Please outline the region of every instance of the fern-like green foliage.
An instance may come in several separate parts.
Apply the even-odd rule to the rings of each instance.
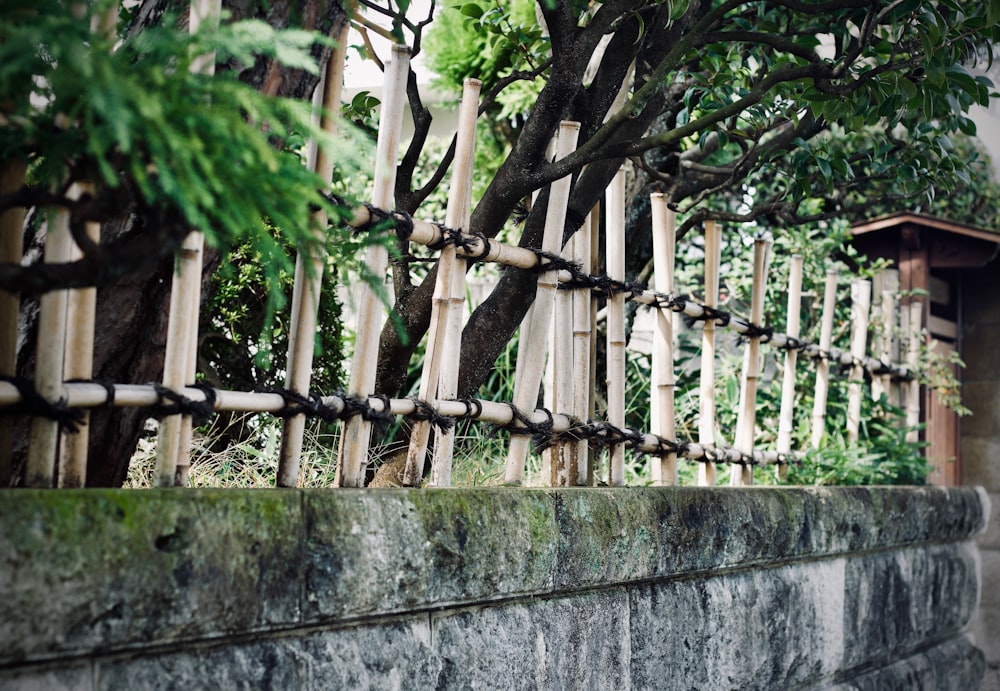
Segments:
[[[0,157],[27,160],[31,166],[30,182],[41,188],[63,190],[74,180],[94,181],[98,195],[115,193],[141,206],[204,232],[209,245],[224,248],[248,243],[255,249],[262,272],[272,278],[290,269],[286,247],[319,250],[324,241],[343,269],[357,268],[359,241],[334,222],[342,211],[325,195],[329,185],[303,165],[298,149],[308,137],[333,154],[345,176],[358,167],[368,147],[364,140],[353,140],[349,128],[333,138],[316,127],[309,103],[265,95],[238,81],[235,69],[208,76],[191,69],[197,56],[214,55],[218,62],[251,65],[260,55],[315,74],[317,67],[309,52],[317,42],[330,41],[316,33],[298,30],[278,31],[261,21],[222,22],[221,27],[205,27],[193,35],[177,28],[176,18],[164,17],[155,27],[122,37],[92,34],[91,15],[106,10],[108,2],[93,2],[77,17],[64,2],[53,0],[10,0],[0,15]],[[327,228],[315,228],[314,211],[324,209],[334,223]],[[282,301],[282,291],[272,291],[272,309]],[[180,239],[164,237],[165,245]]]

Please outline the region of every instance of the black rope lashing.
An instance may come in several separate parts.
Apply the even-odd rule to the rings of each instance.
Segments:
[[[589,421],[585,422],[571,415],[566,415],[570,422],[569,426],[566,430],[559,432],[553,434],[553,440],[558,442],[577,441],[589,441],[593,436],[593,427]]]
[[[818,345],[806,342],[802,349],[803,354],[813,360],[822,360],[831,361],[835,358],[831,351],[822,349]]]
[[[473,254],[469,254],[474,243],[470,243],[468,247],[462,247],[466,253],[465,258],[469,263],[473,263],[481,261],[487,258],[492,251],[491,239],[481,232],[477,232],[472,235],[482,243],[483,248],[480,252]]]
[[[716,325],[723,328],[729,325],[732,316],[729,312],[705,305],[701,305],[702,315],[697,317],[689,317],[694,321],[702,321],[706,322],[712,320],[716,321]]]
[[[607,421],[591,421],[588,425],[592,430],[589,435],[589,439],[593,445],[604,446],[612,446],[618,444],[626,444],[635,449],[644,442],[644,435],[629,429],[622,429]]]
[[[412,236],[414,229],[414,220],[411,214],[404,211],[392,211],[390,216],[394,222],[395,230],[397,237],[402,241],[407,241]]]
[[[645,442],[645,435],[630,428],[620,428],[609,422],[601,423],[607,432],[604,443],[608,445],[620,444],[624,444],[630,448],[637,449]]]
[[[332,204],[337,207],[350,210],[352,206],[346,199],[332,192],[328,192],[323,196]]]
[[[778,453],[775,465],[783,465],[790,466],[795,465],[800,467],[803,463],[803,459],[797,455],[792,453]]]
[[[757,339],[763,343],[767,343],[771,341],[774,335],[774,329],[770,327],[755,324],[748,321],[746,324],[745,331],[740,335],[739,342],[745,342],[753,339]]]
[[[616,294],[627,293],[627,299],[632,299],[644,293],[644,287],[636,283],[631,283],[618,280],[606,275],[595,276],[584,273],[576,263],[572,268],[567,269],[571,275],[571,279],[560,283],[559,289],[568,290],[586,288],[604,297],[610,297]]]
[[[197,401],[189,398],[180,393],[158,383],[153,383],[152,386],[161,400],[159,404],[152,407],[150,413],[152,417],[160,418],[178,414],[191,416],[193,426],[198,427],[207,423],[214,414],[214,406],[217,396],[216,391],[208,385],[197,383],[187,387],[201,390],[205,395],[205,400]],[[164,399],[171,403],[161,403]]]
[[[441,225],[436,225],[441,233],[441,239],[434,243],[426,245],[429,250],[438,251],[449,245],[453,245],[457,248],[461,249],[464,253],[470,253],[476,246],[476,236],[467,235],[460,230],[454,229]]]
[[[461,417],[468,419],[474,419],[482,416],[483,408],[481,400],[470,398],[455,399],[455,401],[463,404],[467,411]]]
[[[531,248],[530,251],[534,253],[538,259],[538,263],[533,267],[526,270],[532,273],[543,273],[551,271],[565,270],[574,276],[584,276],[582,268],[578,263],[568,260],[557,254],[543,250]]]
[[[66,398],[61,398],[56,401],[49,401],[36,390],[32,382],[26,378],[6,375],[0,375],[0,380],[12,384],[18,391],[22,401],[18,405],[0,407],[0,416],[9,416],[22,415],[36,417],[44,417],[57,423],[61,430],[71,433],[77,433],[84,421],[84,415],[83,410],[68,408]]]
[[[536,423],[531,420],[528,415],[521,411],[513,403],[503,402],[511,411],[512,417],[511,421],[505,424],[493,424],[493,435],[502,429],[513,435],[531,435],[532,442],[538,452],[547,448],[552,442],[554,436],[553,432],[554,422],[553,414],[546,409],[542,408],[537,409],[547,416],[547,421],[540,423]]]
[[[871,369],[871,374],[875,376],[881,376],[893,374],[893,367],[891,363],[887,363],[880,358],[877,358],[878,365]]]
[[[805,352],[813,345],[808,341],[786,335],[786,340],[785,344],[776,347],[783,350]],[[830,354],[816,347],[816,351],[818,351],[818,357],[824,357],[828,359]]]
[[[355,228],[355,232],[366,232],[374,228],[384,224],[391,219],[390,213],[376,206],[369,203],[364,203],[363,206],[368,211],[369,217],[369,221],[360,225]]]
[[[676,440],[672,440],[661,437],[657,435],[653,435],[656,442],[656,448],[651,450],[635,447],[636,452],[649,456],[658,457],[662,457],[670,455],[683,456],[688,452],[690,443]]]
[[[303,415],[320,419],[326,422],[336,421],[340,416],[335,409],[324,404],[320,396],[314,394],[304,395],[287,388],[269,389],[267,393],[275,393],[281,396],[285,402],[285,406],[272,414],[278,417],[286,418]]]
[[[553,430],[554,426],[554,420],[553,413],[544,408],[539,409],[547,416],[547,420],[542,423],[536,423],[532,424],[532,443],[535,448],[536,452],[541,452],[548,448],[553,442],[554,434]]]
[[[339,418],[346,421],[358,415],[364,420],[372,423],[381,430],[391,424],[395,420],[390,408],[390,402],[387,396],[379,394],[371,396],[383,402],[383,410],[377,411],[369,404],[368,399],[345,394],[337,394],[344,402],[344,407],[340,414]]]
[[[428,402],[415,397],[408,397],[408,400],[413,402],[415,409],[408,417],[417,421],[428,421],[441,432],[445,432],[449,430],[454,426],[456,422],[455,418],[443,415],[434,409]]]
[[[712,463],[717,463],[721,460],[725,460],[723,456],[719,455],[717,451],[712,447],[703,446],[703,456],[693,459],[697,462],[705,464]]]
[[[663,293],[653,291],[654,299],[650,302],[643,305],[647,309],[664,309],[675,312],[682,313],[685,311],[689,300],[688,296]]]
[[[369,214],[369,221],[362,223],[354,228],[355,233],[367,232],[379,227],[391,227],[400,241],[406,241],[412,236],[414,229],[414,219],[408,212],[397,210],[387,211],[369,203],[362,204]]]

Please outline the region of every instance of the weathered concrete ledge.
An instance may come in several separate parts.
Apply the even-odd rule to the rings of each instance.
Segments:
[[[978,602],[978,553],[970,538],[984,526],[987,507],[976,489],[909,488],[624,489],[523,490],[1,491],[0,500],[0,686],[34,683],[83,688],[116,688],[116,681],[135,678],[130,687],[238,684],[275,688],[374,686],[393,688],[527,686],[537,688],[662,688],[666,678],[686,688],[773,688],[777,686],[877,688],[863,679],[888,680],[891,673],[964,681],[982,676],[982,654],[959,634]]]

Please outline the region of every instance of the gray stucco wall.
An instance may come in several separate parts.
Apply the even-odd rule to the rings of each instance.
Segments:
[[[973,489],[809,488],[631,488],[546,490],[3,491],[0,496],[0,687],[13,689],[298,688],[776,689],[792,687],[854,689],[975,689],[984,673],[983,655],[962,632],[976,608],[979,595],[979,556],[973,537],[988,519],[984,493]]]
[[[964,322],[962,326],[964,367],[962,390],[963,403],[974,413],[961,421],[961,448],[964,483],[985,487],[995,508],[1000,506],[1000,260],[995,260],[984,270],[965,272],[962,287]],[[986,678],[982,687],[984,691],[1000,691],[1000,515],[995,511],[987,531],[979,539],[983,573],[982,604],[970,627],[986,657],[987,667]]]

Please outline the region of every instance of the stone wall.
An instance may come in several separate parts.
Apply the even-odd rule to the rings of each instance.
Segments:
[[[961,450],[964,483],[984,486],[995,506],[1000,506],[1000,346],[1000,259],[995,259],[986,269],[965,273],[962,288],[964,320],[962,327],[962,351],[966,366],[962,372],[962,392],[963,402],[973,413],[961,421]],[[978,539],[982,557],[983,583],[982,604],[972,623],[972,628],[987,659],[987,678],[983,685],[984,691],[1000,691],[1000,518],[995,511],[988,531]]]
[[[298,688],[773,689],[976,689],[984,672],[983,655],[962,632],[978,604],[979,556],[973,537],[987,521],[985,494],[974,489],[834,488],[609,489],[138,491],[0,491],[0,689]]]

